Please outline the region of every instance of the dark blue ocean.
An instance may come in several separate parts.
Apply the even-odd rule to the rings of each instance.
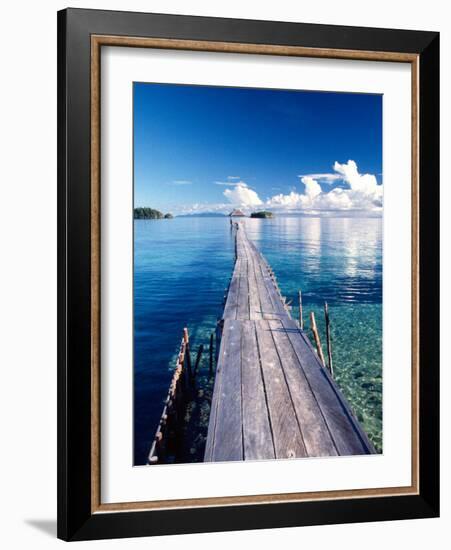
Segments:
[[[376,448],[382,451],[382,221],[378,218],[340,218],[276,217],[271,220],[246,219],[247,231],[272,266],[283,294],[293,301],[293,317],[298,317],[297,300],[298,290],[302,289],[305,321],[309,312],[314,310],[322,340],[325,345],[323,304],[326,299],[329,303],[335,378]],[[168,220],[135,220],[134,257],[134,464],[144,464],[162,409],[184,326],[189,327],[192,349],[207,342],[221,314],[224,295],[234,264],[234,243],[228,218],[211,218],[193,217]]]

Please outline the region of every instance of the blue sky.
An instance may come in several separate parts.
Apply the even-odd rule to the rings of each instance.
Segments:
[[[148,206],[176,214],[211,211],[228,212],[236,205],[248,211],[265,208],[277,211],[315,213],[365,212],[371,215],[381,213],[382,204],[382,96],[376,95],[343,93],[134,83],[134,170],[135,206]]]

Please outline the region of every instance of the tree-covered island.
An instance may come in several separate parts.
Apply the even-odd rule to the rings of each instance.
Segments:
[[[273,213],[269,211],[257,211],[259,212],[255,212],[251,213],[251,218],[273,218]]]
[[[138,207],[134,209],[134,219],[172,219],[173,215],[170,213],[163,214],[163,213],[155,209],[147,207]]]

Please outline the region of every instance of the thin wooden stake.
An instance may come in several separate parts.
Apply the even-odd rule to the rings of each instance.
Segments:
[[[328,304],[326,301],[324,304],[325,319],[326,327],[327,350],[328,358],[328,367],[331,374],[333,377],[333,365],[332,356],[331,343],[330,322]]]
[[[213,371],[213,349],[214,337],[214,333],[211,333],[210,337],[209,354],[209,375],[211,378]]]
[[[327,366],[326,365],[322,349],[321,344],[319,333],[317,329],[315,317],[314,312],[311,312],[310,315],[311,326],[314,337],[315,342],[319,358],[323,365],[323,366]]]
[[[192,378],[192,374],[191,361],[190,353],[189,338],[188,329],[184,327],[183,336],[185,344],[185,357],[187,365],[187,367],[188,377],[191,382]]]
[[[299,301],[299,325],[301,329],[304,329],[303,314],[302,295],[301,290],[298,291]]]
[[[204,347],[202,343],[198,349],[193,374],[193,375],[194,380],[196,376],[203,351]]]
[[[215,340],[215,353],[214,357],[215,361],[215,365],[217,366],[219,358],[220,344],[222,336],[224,321],[220,319],[217,323],[216,327]]]

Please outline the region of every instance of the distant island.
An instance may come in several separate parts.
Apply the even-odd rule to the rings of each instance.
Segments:
[[[253,218],[272,218],[274,217],[272,212],[268,211],[260,211],[256,212],[252,212],[250,217]]]
[[[138,207],[134,209],[134,219],[172,219],[174,216],[170,213],[163,214],[163,213],[155,209],[146,207]]]
[[[171,213],[164,213],[156,209],[148,207],[136,207],[134,210],[134,219],[141,220],[150,220],[173,219],[174,215]],[[216,217],[227,217],[226,214],[215,212],[198,212],[200,213],[182,214],[175,216],[178,218],[190,218],[199,217],[203,218]],[[251,213],[250,218],[273,218],[274,216],[273,212],[267,211],[259,211]],[[244,216],[246,215],[238,210],[234,210],[230,215],[231,217]]]
[[[206,217],[226,217],[226,215],[221,213],[215,212],[200,212],[202,213],[183,214],[177,215],[177,218],[181,218]]]

